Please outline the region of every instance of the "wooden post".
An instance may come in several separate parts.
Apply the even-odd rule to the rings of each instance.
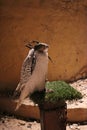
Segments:
[[[55,103],[50,103],[46,102],[42,104],[39,104],[40,112],[41,127],[41,130],[66,130],[66,123],[67,109],[65,101],[59,101]]]

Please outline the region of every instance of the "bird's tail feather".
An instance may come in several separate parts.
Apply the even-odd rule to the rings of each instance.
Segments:
[[[22,101],[18,101],[16,106],[15,111],[17,111],[21,105],[22,103]]]

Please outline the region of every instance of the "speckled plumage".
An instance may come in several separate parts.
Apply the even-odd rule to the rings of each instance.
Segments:
[[[20,93],[20,96],[17,104],[16,111],[19,108],[22,103],[23,100],[32,93],[37,90],[38,91],[42,91],[43,89],[44,91],[46,78],[48,66],[48,45],[44,43],[39,43],[39,44],[34,47],[34,48],[30,50],[28,55],[24,61],[22,67],[21,72],[21,76],[20,81],[16,89],[17,90],[15,91]]]
[[[35,65],[35,60],[34,62],[35,58],[34,53],[34,49],[31,49],[29,52],[22,65],[20,78],[20,82],[18,84],[16,89],[14,93],[14,97],[18,96],[18,94],[19,96],[21,92],[26,83],[29,79],[29,78],[31,75]]]

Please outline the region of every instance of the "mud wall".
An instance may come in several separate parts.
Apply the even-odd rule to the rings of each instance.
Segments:
[[[20,75],[20,71],[22,63],[28,52],[28,50],[25,46],[25,42],[23,41],[33,40],[37,40],[48,43],[50,46],[49,50],[49,54],[51,57],[54,63],[53,64],[49,62],[48,79],[51,80],[61,80],[72,81],[77,79],[82,78],[87,76],[87,1],[85,0],[31,0],[0,0],[0,91],[4,91],[11,90],[15,89],[19,80]]]

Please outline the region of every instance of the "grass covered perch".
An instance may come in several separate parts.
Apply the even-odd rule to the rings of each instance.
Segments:
[[[47,102],[55,103],[56,101],[61,100],[68,100],[81,99],[82,98],[82,94],[65,82],[63,81],[54,81],[52,82],[47,82],[46,84],[46,88],[49,92],[44,91],[40,92],[37,91],[32,94],[31,95],[30,97],[35,103],[40,104],[46,101]]]

